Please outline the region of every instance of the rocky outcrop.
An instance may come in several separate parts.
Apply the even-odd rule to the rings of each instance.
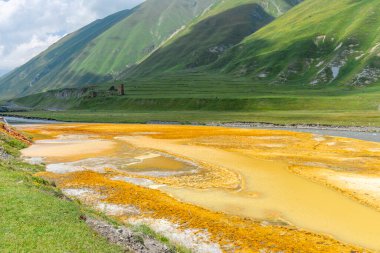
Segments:
[[[1,146],[0,148],[0,159],[4,160],[8,160],[11,156],[6,152],[5,151]]]
[[[99,220],[87,217],[81,217],[89,226],[99,234],[107,239],[111,242],[119,245],[126,250],[137,253],[174,253],[175,251],[168,248],[168,246],[149,236],[139,232],[136,232],[124,226],[116,227],[106,222]]]
[[[357,75],[353,81],[353,85],[358,86],[370,85],[371,84],[377,82],[380,78],[380,69],[376,68],[366,67]]]
[[[7,124],[5,120],[1,117],[0,118],[0,132],[3,132],[11,136],[16,139],[21,141],[28,145],[30,145],[32,144],[31,140],[22,134],[15,130]]]

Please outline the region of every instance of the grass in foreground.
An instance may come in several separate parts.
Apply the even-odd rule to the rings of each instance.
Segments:
[[[37,172],[44,170],[42,166],[28,164],[19,159],[21,149],[27,147],[24,143],[0,131],[0,252],[108,252],[126,252],[118,246],[108,243],[105,238],[98,235],[80,218],[83,214],[104,220],[117,227],[121,225],[119,222],[103,214],[87,208],[76,202],[67,201],[59,190],[40,178],[32,176]],[[140,226],[131,226],[132,231],[151,237],[168,246],[173,252],[184,253],[190,253],[191,251],[179,245],[174,244],[165,237],[155,232],[145,224]]]
[[[83,213],[79,204],[58,198],[62,195],[56,190],[40,179],[33,177],[32,173],[37,172],[43,168],[27,164],[14,157],[9,157],[6,159],[0,158],[0,252],[124,252],[118,246],[109,244],[105,239],[97,235],[82,221],[79,218]],[[4,149],[7,153],[18,156],[20,148],[25,147],[22,143],[9,137],[0,132],[0,149]]]

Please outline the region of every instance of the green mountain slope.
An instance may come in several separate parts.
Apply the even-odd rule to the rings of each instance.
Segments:
[[[72,69],[104,75],[111,74],[115,75],[129,66],[137,63],[158,47],[166,40],[182,29],[192,20],[212,5],[217,0],[149,0],[138,8],[135,13],[113,27],[98,37],[84,49],[71,65]]]
[[[147,56],[155,49],[181,29],[189,22],[209,8],[217,0],[149,0],[130,11],[126,10],[97,21],[66,37],[26,64],[0,79],[0,98],[10,98],[63,87],[76,87],[111,80],[115,74],[131,65],[135,64]]]
[[[268,83],[281,84],[291,84],[321,86],[332,84],[341,84],[353,86],[366,86],[378,82],[380,75],[380,1],[374,0],[365,0],[360,1],[346,0],[333,1],[329,0],[307,0],[291,10],[286,14],[254,34],[248,37],[241,43],[227,52],[211,69],[218,70],[238,76],[245,76]]]
[[[227,50],[240,42],[247,36],[252,34],[272,21],[277,17],[281,15],[300,2],[300,0],[268,0],[264,1],[260,0],[225,0],[218,3],[209,11],[194,21],[191,26],[179,33],[161,48],[156,51],[149,57],[135,68],[126,72],[128,76],[142,75],[180,70],[186,70],[210,64],[218,59]]]
[[[48,88],[60,87],[65,82],[72,77],[69,75],[74,75],[67,66],[77,57],[77,53],[85,48],[87,44],[91,42],[95,38],[114,25],[130,15],[132,11],[121,11],[102,20],[96,21],[74,33],[67,36],[27,63],[8,74],[0,80],[0,97],[9,97],[27,94],[38,91],[42,91]],[[100,78],[93,74],[88,74],[77,78],[80,80],[91,80]]]
[[[189,22],[186,27],[161,42],[161,45],[143,55],[136,65],[116,75],[118,79],[93,87],[73,89],[62,89],[33,95],[1,103],[4,111],[23,109],[44,110],[26,115],[50,117],[55,114],[57,119],[98,121],[143,122],[154,120],[189,122],[230,121],[260,121],[280,123],[304,123],[367,126],[380,126],[380,15],[380,2],[376,0],[306,0],[284,14],[287,9],[297,4],[296,0],[220,0]],[[126,96],[110,93],[110,87],[125,83]]]

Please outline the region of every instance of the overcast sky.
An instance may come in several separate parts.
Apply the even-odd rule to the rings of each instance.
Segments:
[[[33,57],[61,38],[66,34],[72,32],[93,21],[124,9],[130,9],[145,0],[0,0],[0,75],[17,67],[25,63]]]

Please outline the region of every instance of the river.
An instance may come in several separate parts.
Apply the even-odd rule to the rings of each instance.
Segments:
[[[331,236],[344,243],[380,251],[380,176],[379,172],[380,158],[380,145],[375,137],[371,142],[325,135],[325,133],[314,129],[312,134],[279,130],[233,129],[216,127],[106,124],[56,124],[42,125],[39,121],[37,125],[18,125],[19,128],[35,136],[37,140],[35,144],[23,151],[24,156],[35,161],[41,159],[47,163],[49,172],[66,178],[66,174],[91,170],[108,178],[107,173],[114,173],[113,179],[154,189],[173,197],[177,200],[214,211],[240,217],[245,217],[274,224],[290,225],[318,234]],[[360,133],[361,136],[374,137],[372,133]],[[336,136],[340,133],[328,132]],[[355,137],[358,132],[349,134]],[[164,210],[160,215],[165,215]]]

